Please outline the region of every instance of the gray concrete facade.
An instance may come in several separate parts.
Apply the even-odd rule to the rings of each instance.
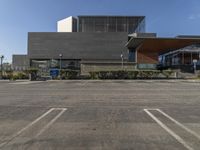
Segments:
[[[30,59],[59,59],[59,54],[63,54],[63,59],[69,59],[92,60],[121,60],[120,56],[123,51],[126,59],[127,57],[127,49],[125,46],[126,42],[127,44],[128,37],[128,33],[122,32],[124,33],[44,33],[40,32],[42,33],[29,33],[28,36],[28,55]]]

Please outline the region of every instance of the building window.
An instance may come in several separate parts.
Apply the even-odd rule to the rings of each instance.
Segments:
[[[135,60],[136,53],[135,49],[129,49],[128,56],[128,57],[129,62],[135,62],[136,58]]]

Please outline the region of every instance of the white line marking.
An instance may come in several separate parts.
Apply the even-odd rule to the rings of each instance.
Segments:
[[[176,120],[165,113],[159,109],[157,109],[157,111],[164,115],[166,117],[179,126],[194,136],[200,140],[200,135],[199,135],[193,131],[182,124]]]
[[[10,83],[8,84],[19,85],[24,85],[28,84],[41,83],[45,81],[25,81],[21,82]]]
[[[57,108],[58,110],[62,109],[62,111],[55,117],[45,126],[40,130],[40,132],[34,137],[36,138],[42,134],[44,132],[57,120],[67,109],[65,108]]]
[[[143,110],[155,121],[165,130],[172,136],[180,143],[186,148],[189,150],[193,150],[193,148],[191,147],[179,136],[170,129],[162,122],[158,119],[150,112],[146,109]]]
[[[15,138],[21,134],[23,133],[21,132],[23,132],[35,124],[39,121],[46,116],[56,108],[52,108],[45,113],[32,122],[22,129],[16,133],[8,139],[6,139],[8,140],[0,144],[0,148],[7,144]]]
[[[65,110],[66,112],[67,108],[54,108],[54,110]]]

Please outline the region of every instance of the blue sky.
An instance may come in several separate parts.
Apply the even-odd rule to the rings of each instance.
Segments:
[[[5,61],[11,62],[12,58],[12,54],[27,54],[27,32],[56,32],[56,22],[68,16],[87,15],[146,15],[146,28],[147,32],[154,32],[158,33],[158,36],[165,37],[174,36],[179,34],[200,35],[200,0],[0,0],[0,55],[3,54],[5,55]]]

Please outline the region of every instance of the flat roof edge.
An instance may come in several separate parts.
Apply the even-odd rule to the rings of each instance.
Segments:
[[[200,36],[199,38],[195,37],[197,38],[193,37],[189,38],[189,37],[182,38],[172,37],[133,37],[130,39],[173,39],[171,40],[175,39],[173,40],[179,39],[180,40],[184,39],[188,40],[192,39],[191,40],[195,39],[200,40]]]
[[[134,16],[130,15],[125,16],[127,15],[79,15],[76,17],[125,17],[132,18],[136,17],[140,18],[144,18],[147,16],[140,15],[142,16],[138,15]]]

